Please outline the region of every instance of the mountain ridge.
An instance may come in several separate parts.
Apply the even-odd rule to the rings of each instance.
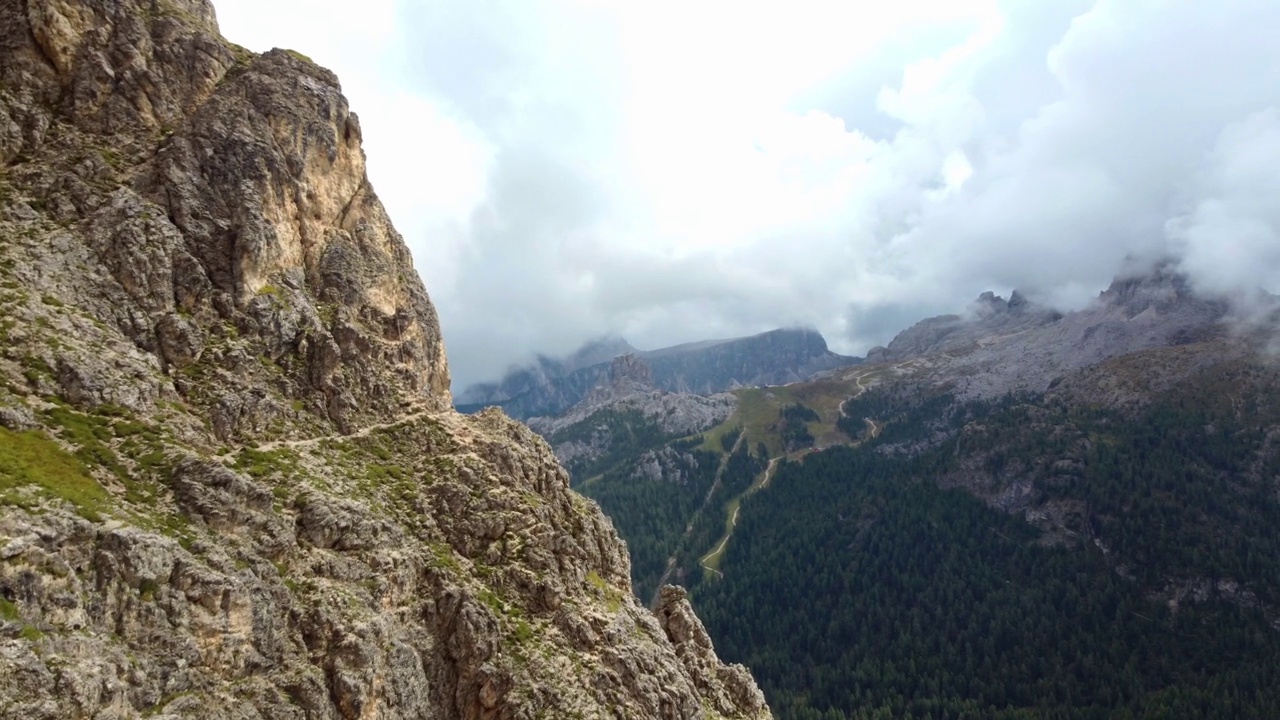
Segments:
[[[987,397],[1015,390],[1044,390],[1054,378],[1074,369],[1096,364],[1116,355],[1222,337],[1233,331],[1228,299],[1197,293],[1188,278],[1168,262],[1156,263],[1146,271],[1133,271],[1120,275],[1085,308],[1063,313],[1027,301],[1007,302],[988,293],[973,303],[979,311],[965,316],[948,315],[923,320],[898,334],[888,347],[868,352],[869,364],[919,361],[933,369],[919,371],[920,379],[954,377],[964,397]],[[1010,301],[1021,297],[1015,292]]]
[[[632,353],[649,364],[656,388],[672,392],[710,395],[741,386],[793,382],[832,369],[859,362],[859,358],[846,357],[831,352],[820,334],[810,329],[779,329],[747,337],[686,343],[650,351],[637,351],[620,338],[613,347]],[[517,419],[558,415],[579,402],[608,375],[608,364],[603,361],[570,369],[562,362],[539,357],[535,365],[509,372],[501,382],[475,384],[457,395],[459,410],[473,411],[488,405],[498,405]]]
[[[784,718],[949,717],[1271,716],[1280,705],[1280,564],[1274,563],[1280,450],[1279,302],[1262,293],[1244,303],[1202,292],[1166,263],[1118,276],[1088,307],[1055,313],[1016,293],[1007,300],[985,292],[966,313],[921,320],[859,366],[840,368],[802,383],[732,390],[733,412],[683,435],[662,434],[655,415],[619,413],[623,402],[586,403],[542,428],[558,452],[594,442],[596,462],[570,462],[575,486],[601,504],[632,549],[634,588],[643,595],[669,577],[683,583],[731,658],[754,666],[775,713]]]

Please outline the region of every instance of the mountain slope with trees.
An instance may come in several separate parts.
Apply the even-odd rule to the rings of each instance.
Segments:
[[[1167,263],[1146,273],[1120,278],[1090,306],[1069,314],[1051,312],[1016,294],[1008,302],[987,293],[967,314],[919,322],[866,363],[799,384],[735,390],[733,412],[721,422],[684,437],[649,436],[642,449],[617,452],[580,483],[613,519],[637,558],[633,578],[642,598],[657,574],[686,584],[722,650],[756,668],[778,716],[793,718],[930,717],[1261,717],[1276,714],[1280,624],[1280,398],[1274,298],[1263,298],[1243,317],[1226,300],[1202,297]],[[754,451],[736,497],[697,496],[715,484],[707,463],[723,468],[741,443]],[[717,549],[713,572],[693,560]]]
[[[723,578],[703,578],[692,594],[725,654],[752,663],[780,718],[931,717],[1269,717],[1280,712],[1280,380],[1273,357],[1249,347],[1209,343],[1121,358],[1061,382],[1049,392],[968,402],[906,386],[880,388],[849,404],[852,415],[874,414],[885,424],[881,435],[860,446],[831,449],[781,466],[767,492],[744,501],[735,537],[721,561]],[[1090,402],[1098,385],[1138,387],[1173,367],[1189,369],[1174,387],[1136,403],[1134,393],[1119,393],[1124,404]]]

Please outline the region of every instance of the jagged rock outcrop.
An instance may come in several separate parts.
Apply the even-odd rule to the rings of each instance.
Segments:
[[[621,339],[609,347],[619,355],[631,353],[649,366],[654,386],[675,393],[710,395],[745,386],[783,384],[804,380],[826,371],[860,362],[858,358],[845,357],[831,352],[820,334],[807,329],[780,329],[749,337],[691,343],[650,351],[635,351]],[[560,415],[584,400],[589,392],[609,376],[609,361],[602,360],[592,364],[581,364],[581,358],[593,356],[586,350],[605,346],[593,344],[575,354],[579,361],[559,363],[541,357],[536,366],[512,371],[501,383],[475,385],[458,395],[459,410],[472,411],[488,405],[498,405],[514,417],[523,418]]]
[[[636,413],[665,435],[674,437],[693,434],[717,425],[727,419],[737,407],[737,398],[728,392],[708,396],[670,392],[654,387],[648,362],[630,353],[614,358],[609,367],[608,378],[591,390],[583,400],[561,416],[553,417],[535,417],[528,420],[529,427],[550,440],[559,459],[568,466],[604,456],[612,450],[615,441],[613,424],[621,414]]]
[[[961,349],[990,337],[1006,335],[1046,325],[1061,319],[1062,314],[1035,304],[1015,290],[1007,301],[989,291],[980,295],[970,306],[964,315],[945,315],[922,320],[894,337],[889,346],[873,348],[867,354],[867,363],[894,362],[935,352]]]
[[[1188,344],[1225,336],[1229,305],[1225,300],[1198,294],[1185,276],[1168,263],[1117,278],[1092,304],[1078,311],[1059,313],[1035,305],[1015,292],[1008,303],[988,293],[979,298],[968,316],[944,316],[925,320],[902,332],[887,348],[877,348],[868,353],[868,363],[907,363],[914,382],[943,383],[965,397],[993,397],[1012,391],[1042,391],[1069,372],[1140,350]]]
[[[496,410],[465,417],[452,412],[448,372],[436,315],[402,241],[367,182],[359,128],[332,74],[287,50],[254,55],[218,36],[212,7],[203,0],[0,0],[0,241],[0,718],[136,717],[177,718],[768,718],[746,670],[723,667],[706,646],[692,663],[675,635],[632,598],[625,547],[596,507],[569,490],[567,476],[543,441]]]
[[[662,589],[658,606],[655,612],[664,631],[673,643],[680,658],[704,684],[704,696],[712,698],[718,712],[728,713],[737,708],[749,708],[755,712],[763,712],[765,708],[764,698],[747,671],[741,666],[723,667],[715,656],[710,639],[702,623],[694,613],[682,588],[669,586]]]
[[[634,469],[629,477],[634,480],[654,482],[662,481],[683,485],[687,483],[689,475],[699,467],[699,460],[690,452],[680,452],[668,445],[660,448],[645,451],[636,458]]]
[[[611,385],[615,387],[628,383],[644,387],[652,386],[652,371],[648,364],[641,360],[632,352],[615,357],[612,361],[609,370],[609,380]]]

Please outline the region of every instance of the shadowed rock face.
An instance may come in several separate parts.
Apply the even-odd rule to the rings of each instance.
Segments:
[[[466,418],[452,411],[448,372],[437,317],[405,247],[366,179],[360,129],[331,73],[286,50],[256,56],[218,36],[212,7],[202,0],[0,0],[0,288],[0,716],[30,719],[151,715],[158,718],[764,718],[770,715],[745,669],[723,666],[700,639],[697,654],[679,651],[696,619],[665,625],[632,599],[626,549],[596,507],[568,490],[568,477],[541,439],[495,410]]]
[[[821,372],[861,361],[830,352],[822,335],[810,330],[781,329],[745,338],[699,342],[650,351],[635,351],[634,355],[649,366],[654,387],[671,392],[709,395],[744,386],[782,384],[808,379]],[[464,390],[458,397],[458,407],[466,412],[495,404],[517,418],[559,415],[585,399],[592,389],[610,378],[610,361],[604,360],[591,364],[562,362],[541,358],[536,365],[512,371],[500,383],[475,385]],[[619,355],[634,351],[623,341],[619,340]]]

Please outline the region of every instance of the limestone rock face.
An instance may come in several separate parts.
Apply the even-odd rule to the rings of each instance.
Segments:
[[[762,715],[767,714],[764,696],[756,686],[746,668],[740,665],[724,666],[716,658],[711,641],[702,623],[693,611],[682,588],[667,586],[661,590],[658,607],[655,611],[664,632],[674,645],[681,660],[703,684],[702,689],[722,713],[731,713],[737,708],[748,708],[751,713]]]
[[[0,718],[152,717],[157,718],[768,718],[746,671],[724,667],[708,649],[693,656],[631,594],[626,548],[596,507],[568,489],[568,477],[544,442],[496,410],[468,417],[453,413],[440,324],[405,247],[365,177],[360,129],[332,74],[285,50],[257,56],[219,37],[212,8],[205,0],[0,0],[0,274]]]
[[[403,243],[366,180],[359,125],[332,74],[285,50],[256,56],[218,37],[211,7],[201,0],[32,2],[0,5],[7,33],[0,50],[0,112],[23,130],[0,141],[0,157],[5,157],[9,213],[34,211],[20,232],[47,246],[17,270],[35,270],[42,290],[88,307],[99,320],[121,332],[166,372],[176,369],[187,375],[174,383],[189,402],[212,409],[216,434],[226,441],[260,436],[263,428],[289,426],[283,417],[298,412],[314,426],[342,429],[391,417],[406,404],[441,409],[452,403],[438,320]],[[100,273],[68,274],[53,288],[49,271],[74,260],[57,252],[57,243],[67,242],[75,262]],[[39,220],[52,222],[66,239],[49,239]],[[215,380],[203,395],[189,377]],[[272,390],[257,402],[243,397],[267,386]]]

